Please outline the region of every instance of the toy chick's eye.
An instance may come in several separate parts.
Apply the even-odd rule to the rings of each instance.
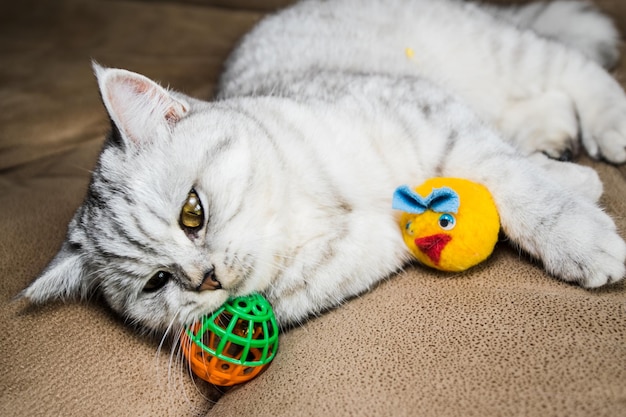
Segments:
[[[204,220],[204,211],[200,200],[195,190],[191,189],[181,210],[179,222],[182,228],[192,232],[202,227]]]
[[[405,226],[405,228],[406,232],[410,235],[413,235],[413,232],[411,228],[412,224],[412,222],[410,221],[408,221]]]
[[[456,221],[453,215],[447,213],[440,215],[438,222],[439,226],[444,230],[450,230],[454,228],[456,224]]]

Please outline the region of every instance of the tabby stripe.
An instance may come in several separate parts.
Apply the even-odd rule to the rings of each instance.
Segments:
[[[447,136],[444,148],[442,154],[440,155],[440,159],[439,163],[435,166],[435,176],[439,177],[444,175],[447,171],[446,166],[449,159],[450,155],[458,140],[459,135],[457,130],[452,129]]]
[[[106,273],[107,275],[106,280],[112,282],[117,282],[121,283],[125,282],[125,278],[129,276],[129,275],[137,279],[143,280],[145,277],[142,275],[137,275],[135,268],[137,261],[131,261],[132,263],[129,268],[125,268],[123,263],[118,263],[112,262],[106,264]],[[119,279],[115,280],[111,277],[115,276],[114,271],[120,275]],[[120,287],[124,287],[121,284]]]
[[[416,166],[423,167],[428,166],[422,158],[422,156],[426,154],[420,145],[423,141],[423,138],[415,137],[413,122],[412,122],[415,118],[413,114],[403,115],[397,118],[397,124],[400,126],[406,137],[406,142],[412,149],[414,157],[417,159]],[[428,104],[423,107],[429,112],[431,111],[431,107]],[[430,112],[427,117],[425,114],[426,119],[430,116]]]
[[[109,192],[107,194],[122,196],[132,201],[132,198],[126,189],[122,187],[118,184],[106,177],[106,173],[102,171],[103,170],[99,167],[94,173],[94,181],[92,185],[96,187],[101,188]]]
[[[241,198],[237,207],[228,218],[222,223],[227,224],[228,224],[233,221],[236,217],[242,213],[244,206],[244,200],[245,199]]]
[[[94,242],[96,250],[98,251],[100,255],[110,260],[114,259],[120,261],[124,261],[136,263],[140,263],[144,260],[140,257],[131,256],[127,253],[123,255],[112,252],[110,250],[106,249],[98,242]]]
[[[546,229],[547,232],[551,232],[559,223],[563,215],[568,212],[575,211],[577,204],[573,200],[569,200],[562,203],[558,210],[557,214],[544,215],[537,219],[537,229]]]
[[[207,165],[211,165],[216,158],[223,153],[229,150],[235,143],[235,139],[231,137],[220,140],[214,146],[208,149],[205,153],[205,157],[203,160]]]
[[[291,298],[300,293],[303,291],[307,291],[309,286],[309,283],[305,280],[302,281],[297,283],[293,286],[286,289],[282,291],[279,295],[281,299]]]
[[[544,3],[540,3],[539,6],[533,15],[528,20],[524,26],[530,28],[532,28],[537,22],[537,21],[550,5],[549,1]]]
[[[324,168],[326,166],[312,147],[306,154],[318,169],[324,188],[330,191],[332,195],[332,201],[336,201],[336,207],[342,212],[351,212],[353,209],[350,203],[343,198],[343,193],[339,192],[332,178]],[[300,128],[284,117],[281,113],[275,111],[271,113],[277,124],[284,128],[284,137],[288,137],[293,141],[297,141],[304,145],[307,145],[306,137]]]
[[[286,157],[277,144],[274,137],[266,127],[264,123],[253,114],[238,107],[233,107],[229,106],[232,111],[237,113],[249,119],[261,130],[264,135],[266,140],[269,142],[278,158],[281,167],[285,172],[288,165],[286,161]]]
[[[111,235],[108,233],[109,229],[98,230],[94,227],[91,228],[87,227],[83,229],[88,239],[93,245],[95,250],[97,250],[99,254],[106,258],[113,259],[124,260],[134,262],[142,262],[143,258],[139,256],[131,256],[127,250],[124,254],[117,253],[110,250],[112,249],[104,247],[104,242],[115,241],[116,237]]]
[[[116,218],[113,224],[113,226],[116,232],[120,237],[124,238],[127,242],[143,251],[144,252],[154,256],[158,256],[159,252],[154,249],[148,243],[142,242],[138,240],[129,234],[127,229],[127,225],[119,223]],[[155,241],[157,247],[160,245]],[[137,221],[134,217],[135,224]],[[142,229],[138,230],[143,233]]]
[[[303,277],[306,281],[306,277],[310,277],[314,276],[317,271],[324,267],[333,259],[337,257],[337,253],[335,249],[335,245],[345,239],[349,232],[349,227],[347,219],[344,223],[343,221],[345,227],[337,227],[334,229],[339,231],[336,235],[327,241],[327,247],[321,255],[316,263],[313,264],[310,269],[305,272],[303,271],[305,276]],[[338,277],[343,280],[344,280],[348,277]]]
[[[508,61],[512,67],[519,67],[520,63],[524,61],[527,53],[527,49],[525,44],[517,38],[515,44],[511,50],[511,55]]]
[[[177,264],[172,264],[167,269],[174,272],[172,275],[174,280],[178,283],[180,287],[188,291],[196,291],[197,284],[196,286],[192,279],[181,266]]]
[[[281,261],[277,262],[280,266],[277,271],[277,272],[271,279],[271,284],[275,284],[283,277],[285,273],[288,269],[292,268],[302,249],[302,246],[299,245],[291,252],[287,255],[280,255],[282,254],[275,255],[274,260],[278,257]]]
[[[94,182],[92,182],[87,191],[86,201],[86,205],[91,209],[96,207],[100,209],[106,209],[108,206],[107,198],[97,189],[97,184]]]
[[[170,221],[159,213],[151,206],[148,206],[144,208],[151,213],[151,215],[157,219],[166,226],[170,225]]]

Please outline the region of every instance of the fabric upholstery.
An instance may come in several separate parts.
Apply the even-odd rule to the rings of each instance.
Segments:
[[[110,0],[17,1],[3,3],[0,19],[0,317],[0,415],[5,416],[223,416],[385,416],[623,416],[626,409],[626,284],[622,283],[590,292],[552,279],[524,255],[500,241],[491,259],[466,273],[451,276],[414,266],[341,306],[281,335],[279,354],[268,370],[252,382],[224,393],[199,381],[194,383],[166,346],[159,351],[159,340],[137,335],[96,298],[86,303],[57,303],[35,308],[13,298],[36,276],[58,249],[73,212],[81,202],[109,121],[101,104],[89,61],[140,72],[173,88],[201,98],[210,98],[223,61],[241,36],[266,13],[287,2],[279,0],[229,2],[222,0],[152,1]],[[606,187],[601,203],[615,218],[622,235],[626,237],[626,169],[581,158],[581,162],[597,168]],[[618,0],[597,0],[598,4],[612,14],[626,34],[626,4]],[[625,59],[616,74],[626,69]]]

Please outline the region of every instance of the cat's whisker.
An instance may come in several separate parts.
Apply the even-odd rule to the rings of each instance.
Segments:
[[[183,349],[190,347],[188,346],[183,346],[183,342],[189,345],[193,343],[190,338],[182,339],[180,333],[172,350],[175,354],[176,357],[175,362],[180,365],[178,374],[182,380],[187,374],[190,379],[196,393],[209,402],[213,402],[215,401],[208,397],[205,390],[206,386],[204,385],[199,385],[198,377],[195,376],[191,368],[191,364],[186,359],[183,353]],[[188,394],[185,391],[185,397],[191,405]],[[193,323],[189,324],[193,326]],[[183,385],[184,387],[184,380]]]
[[[180,310],[179,308],[175,313],[170,322],[161,336],[155,355],[155,362],[157,365],[157,377],[158,381],[161,381],[159,361],[166,341],[172,340],[172,347],[175,343],[179,336],[175,329],[176,325],[176,320]],[[172,354],[170,351],[167,367],[166,392],[177,391],[176,384],[172,382]],[[169,397],[174,398],[174,395]]]
[[[165,331],[162,336],[156,352],[156,356],[159,357],[166,340],[171,339],[172,341],[172,347],[176,344],[180,337],[179,332],[173,332],[172,330],[176,324],[176,322],[180,313],[181,307],[175,313]],[[170,353],[170,366],[172,361],[171,351]],[[168,374],[168,381],[170,376]]]
[[[183,340],[180,336],[181,328],[180,331],[173,331],[178,326],[174,318],[168,327],[169,335],[163,335],[159,348],[161,350],[167,340],[171,340],[171,344],[168,362],[168,372],[167,381],[168,391],[173,390],[177,392],[182,392],[182,397],[184,401],[189,407],[189,411],[194,414],[199,410],[198,406],[193,404],[187,391],[186,386],[188,382],[185,378],[185,367],[187,362],[182,354],[182,346]],[[178,310],[176,315],[180,314],[180,309]],[[177,396],[171,396],[172,400]],[[191,382],[195,385],[195,381]]]

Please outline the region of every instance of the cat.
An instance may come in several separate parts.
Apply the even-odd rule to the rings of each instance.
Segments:
[[[483,184],[491,191],[500,213],[502,230],[513,244],[539,260],[550,275],[591,289],[620,280],[625,274],[626,246],[610,217],[596,205],[603,186],[592,169],[554,159],[571,159],[581,144],[591,156],[619,164],[626,161],[626,95],[604,68],[616,64],[618,35],[610,20],[586,2],[569,1],[504,8],[447,0],[337,0],[330,2],[308,0],[265,18],[247,35],[227,61],[215,101],[203,101],[164,88],[144,76],[126,70],[93,66],[103,100],[113,128],[103,147],[83,204],[76,211],[61,249],[40,276],[22,294],[33,302],[84,297],[98,290],[113,309],[138,327],[158,332],[190,322],[216,309],[230,297],[259,291],[269,298],[281,326],[299,323],[363,291],[404,267],[411,258],[397,225],[398,213],[391,209],[392,191],[401,184],[416,185],[433,176],[461,177]],[[581,36],[579,26],[588,28]]]

